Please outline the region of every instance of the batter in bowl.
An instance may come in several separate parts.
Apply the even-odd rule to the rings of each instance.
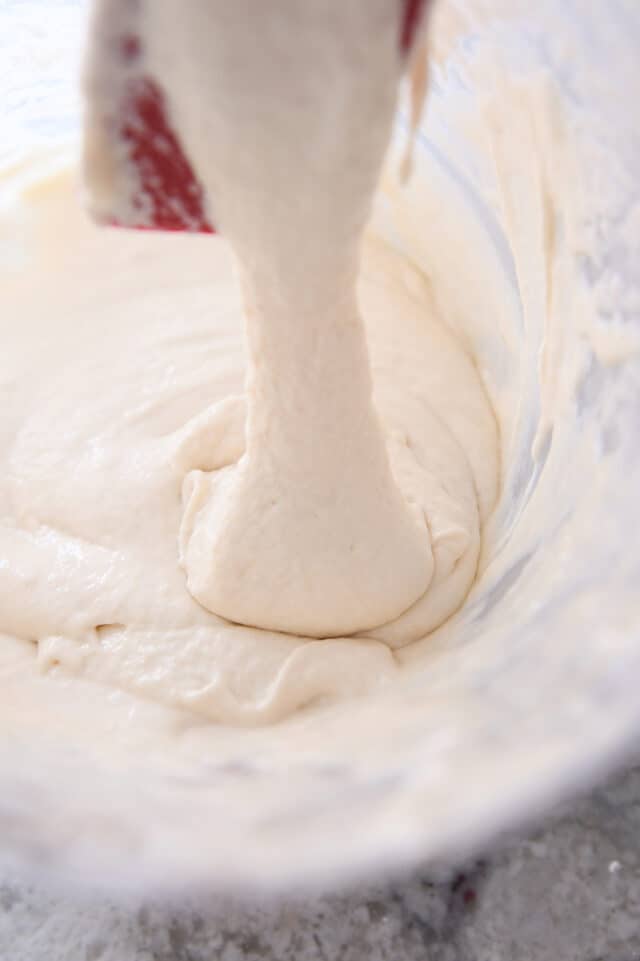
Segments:
[[[13,277],[8,319],[20,310],[22,330],[3,359],[16,399],[5,407],[3,493],[7,516],[1,547],[0,630],[37,643],[40,666],[72,671],[230,723],[271,722],[318,698],[377,689],[397,671],[392,649],[427,635],[461,605],[476,574],[483,523],[494,506],[499,482],[496,420],[472,357],[440,317],[425,277],[379,238],[361,241],[389,134],[406,56],[399,42],[399,5],[383,0],[359,4],[271,5],[268,22],[283,56],[257,32],[247,33],[251,4],[236,3],[223,17],[216,4],[204,0],[176,19],[173,3],[155,4],[145,31],[145,64],[165,84],[171,114],[225,239],[138,237],[95,229],[72,202],[65,178],[35,191],[31,268]],[[88,175],[97,217],[113,203],[108,160],[90,139]]]
[[[500,494],[492,511],[488,497],[477,574],[461,606],[436,630],[411,642],[407,614],[347,637],[313,638],[231,624],[193,598],[179,552],[194,472],[213,488],[221,467],[236,472],[245,444],[247,358],[241,297],[215,197],[210,214],[222,237],[156,235],[92,227],[82,212],[77,173],[60,172],[52,129],[77,157],[77,115],[70,82],[58,80],[80,42],[71,3],[50,1],[57,13],[55,38],[45,39],[35,6],[15,4],[22,30],[19,56],[6,56],[11,30],[0,30],[1,57],[21,98],[41,71],[51,68],[51,99],[35,96],[23,125],[19,109],[2,121],[1,243],[0,470],[0,816],[2,861],[110,885],[267,884],[335,880],[463,851],[600,770],[638,730],[639,553],[632,532],[640,473],[637,438],[640,359],[638,324],[638,133],[622,92],[637,89],[639,19],[634,0],[615,0],[605,9],[576,0],[441,0],[429,29],[433,83],[416,145],[413,176],[401,187],[397,175],[406,140],[401,110],[363,243],[357,295],[367,338],[374,404],[394,483],[408,506],[407,474],[400,477],[391,422],[413,431],[407,397],[418,394],[460,438],[475,477],[493,445],[474,427],[489,398],[498,421]],[[479,403],[458,391],[463,382],[482,386]]]

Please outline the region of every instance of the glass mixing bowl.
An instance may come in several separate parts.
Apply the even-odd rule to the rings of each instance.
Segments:
[[[154,705],[139,705],[86,733],[87,696],[57,699],[49,717],[19,714],[0,693],[0,857],[5,863],[123,888],[196,884],[235,886],[330,882],[378,869],[461,854],[596,775],[620,756],[640,729],[640,542],[635,528],[640,478],[640,127],[632,121],[640,85],[640,10],[634,0],[442,1],[434,15],[432,90],[414,149],[414,175],[404,187],[395,177],[407,127],[401,110],[372,225],[427,273],[471,245],[484,254],[463,278],[451,271],[437,293],[445,317],[471,347],[501,418],[503,482],[500,502],[488,528],[479,578],[462,610],[443,629],[407,654],[412,665],[386,693],[314,708],[273,727],[245,731],[177,721],[151,745],[146,726]],[[18,186],[76,157],[80,110],[76,81],[86,7],[72,0],[0,3],[0,159],[3,203],[13,202]],[[2,234],[2,258],[14,256],[18,238]],[[498,298],[486,271],[507,280]],[[466,308],[471,293],[477,307],[472,316]]]

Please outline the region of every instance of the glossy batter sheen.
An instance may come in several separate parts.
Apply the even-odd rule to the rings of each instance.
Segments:
[[[461,605],[476,573],[483,522],[495,504],[498,483],[497,424],[473,360],[437,314],[430,286],[418,270],[379,239],[361,240],[390,128],[401,70],[393,5],[381,0],[346,13],[336,0],[329,18],[309,10],[300,14],[299,42],[284,64],[267,53],[258,36],[240,37],[247,13],[239,3],[215,31],[208,19],[211,3],[194,3],[191,16],[174,23],[170,3],[158,3],[146,56],[166,82],[173,117],[225,238],[156,236],[101,230],[87,222],[66,175],[41,186],[26,198],[27,261],[9,277],[4,325],[20,315],[20,330],[3,331],[2,379],[12,393],[1,414],[0,632],[37,642],[40,666],[70,671],[229,723],[272,721],[322,697],[359,693],[383,686],[396,670],[392,649],[427,635]],[[93,169],[94,206],[109,200],[108,175]],[[205,116],[193,91],[217,91]],[[281,96],[289,75],[300,76],[295,98]]]

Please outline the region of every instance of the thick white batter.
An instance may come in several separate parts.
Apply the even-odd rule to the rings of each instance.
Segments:
[[[29,245],[38,258],[37,285],[30,270],[18,273],[4,292],[21,316],[20,338],[2,330],[15,347],[2,355],[2,376],[13,394],[3,413],[3,511],[0,611],[3,632],[38,641],[40,663],[65,667],[173,703],[185,704],[214,718],[236,722],[273,719],[321,695],[367,691],[396,670],[382,630],[383,642],[348,639],[320,641],[229,625],[192,599],[179,563],[178,539],[185,518],[181,490],[193,471],[211,471],[238,461],[243,445],[245,359],[239,296],[227,247],[221,238],[155,236],[104,231],[89,224],[74,199],[71,180],[64,176],[34,191]],[[495,464],[482,459],[485,447],[495,455],[495,424],[473,363],[434,314],[429,288],[422,275],[379,242],[367,243],[359,292],[369,334],[377,406],[399,453],[416,451],[433,471],[449,466],[452,489],[462,491],[461,527],[469,514],[477,526],[474,474],[485,491],[495,479]],[[476,567],[478,527],[473,528],[469,564],[450,603],[459,604]],[[295,567],[282,580],[282,591],[295,588]],[[416,637],[412,613],[401,638]],[[425,614],[439,620],[449,612],[436,606]],[[289,542],[294,564],[299,547],[296,538]],[[390,627],[389,644],[397,643],[398,628]],[[469,460],[462,444],[471,435]],[[62,232],[69,241],[55,249]],[[204,473],[201,483],[220,475]]]
[[[55,39],[42,33],[39,6],[11,1],[0,6],[0,67],[21,106],[2,121],[0,200],[0,564],[2,621],[0,643],[0,861],[122,886],[157,885],[335,882],[465,850],[552,800],[620,751],[638,729],[640,557],[632,528],[640,480],[639,178],[640,142],[628,94],[637,89],[640,22],[636,0],[612,0],[606,6],[566,0],[440,0],[430,29],[433,82],[408,184],[397,183],[407,133],[399,119],[365,242],[359,292],[372,363],[375,404],[382,420],[406,405],[410,384],[454,425],[448,360],[472,358],[500,424],[500,497],[484,528],[477,576],[461,606],[438,630],[392,651],[387,644],[348,638],[311,640],[228,625],[192,599],[179,558],[183,482],[204,448],[181,443],[187,425],[223,397],[243,394],[245,365],[238,290],[225,240],[97,230],[82,215],[76,174],[41,180],[42,163],[51,169],[52,130],[64,145],[78,127],[69,61],[79,43],[75,3],[55,0]],[[463,442],[476,473],[488,444],[475,430]],[[401,620],[381,630],[388,643],[408,640]],[[457,410],[457,431],[480,406],[471,399]],[[8,5],[21,25],[19,45],[5,24]],[[236,464],[241,452],[231,442],[224,459]],[[46,97],[33,78],[47,76]]]
[[[389,133],[403,62],[398,48],[396,8],[387,1],[296,9],[297,24],[284,26],[292,5],[283,1],[270,11],[275,32],[298,40],[279,60],[257,31],[247,36],[245,3],[235,4],[224,18],[205,0],[175,21],[172,3],[157,4],[147,31],[147,61],[166,84],[175,128],[179,131],[225,238],[140,236],[99,230],[87,222],[65,177],[34,190],[29,199],[29,264],[8,279],[6,324],[21,316],[19,336],[4,330],[3,376],[12,393],[2,415],[2,505],[5,518],[0,541],[0,631],[37,643],[39,665],[78,673],[233,724],[271,721],[321,697],[374,690],[397,670],[391,649],[422,637],[445,620],[463,601],[477,569],[482,524],[495,504],[498,480],[496,422],[473,359],[439,316],[426,278],[380,240],[368,239],[360,265],[360,241]],[[110,200],[104,169],[92,170],[97,204]],[[239,286],[227,242],[239,259]]]

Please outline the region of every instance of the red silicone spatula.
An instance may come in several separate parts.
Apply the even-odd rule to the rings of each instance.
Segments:
[[[98,222],[133,228],[170,231],[213,232],[214,228],[202,187],[169,121],[161,77],[151,76],[145,66],[144,24],[153,13],[153,0],[95,0],[85,78],[87,101],[85,148],[85,167],[90,210]],[[428,0],[388,0],[399,5],[399,48],[403,56],[409,57]],[[187,16],[188,3],[179,13]]]

